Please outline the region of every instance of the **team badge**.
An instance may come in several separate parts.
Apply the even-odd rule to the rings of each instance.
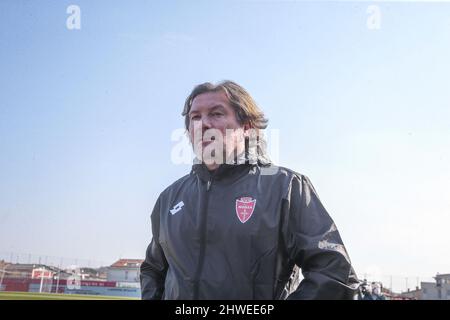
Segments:
[[[252,199],[251,197],[242,197],[237,199],[236,200],[236,213],[239,219],[242,223],[244,223],[249,220],[252,215],[253,214],[256,203],[256,199]]]

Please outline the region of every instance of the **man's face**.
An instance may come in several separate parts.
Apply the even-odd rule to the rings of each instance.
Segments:
[[[248,127],[240,125],[236,117],[236,114],[227,97],[223,91],[217,92],[209,92],[197,95],[193,100],[189,114],[189,136],[195,152],[198,158],[203,160],[208,164],[207,160],[214,157],[222,159],[222,162],[214,161],[217,164],[223,163],[232,156],[234,152],[241,153],[244,149],[243,130]]]

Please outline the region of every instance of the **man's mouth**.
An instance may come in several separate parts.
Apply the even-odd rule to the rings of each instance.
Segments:
[[[209,139],[211,140],[202,140],[202,145],[205,146],[215,141],[215,137],[213,136]]]
[[[202,146],[204,146],[208,145],[214,141],[202,141]]]

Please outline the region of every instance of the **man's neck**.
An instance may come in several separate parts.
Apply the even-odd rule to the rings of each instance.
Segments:
[[[245,163],[245,151],[241,151],[236,157],[236,151],[232,153],[227,157],[224,154],[224,159],[226,159],[225,164],[241,164]],[[217,164],[216,162],[210,163],[203,162],[209,171],[213,171],[219,168],[221,164]]]
[[[205,165],[210,172],[213,171],[214,171],[218,168],[219,168],[220,165],[215,163],[211,164],[206,164],[205,162]]]

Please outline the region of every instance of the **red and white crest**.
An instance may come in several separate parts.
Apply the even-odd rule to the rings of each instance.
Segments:
[[[237,199],[236,200],[236,213],[239,219],[242,223],[244,223],[249,220],[252,215],[253,214],[256,203],[256,199],[252,199],[251,197],[242,197]]]

